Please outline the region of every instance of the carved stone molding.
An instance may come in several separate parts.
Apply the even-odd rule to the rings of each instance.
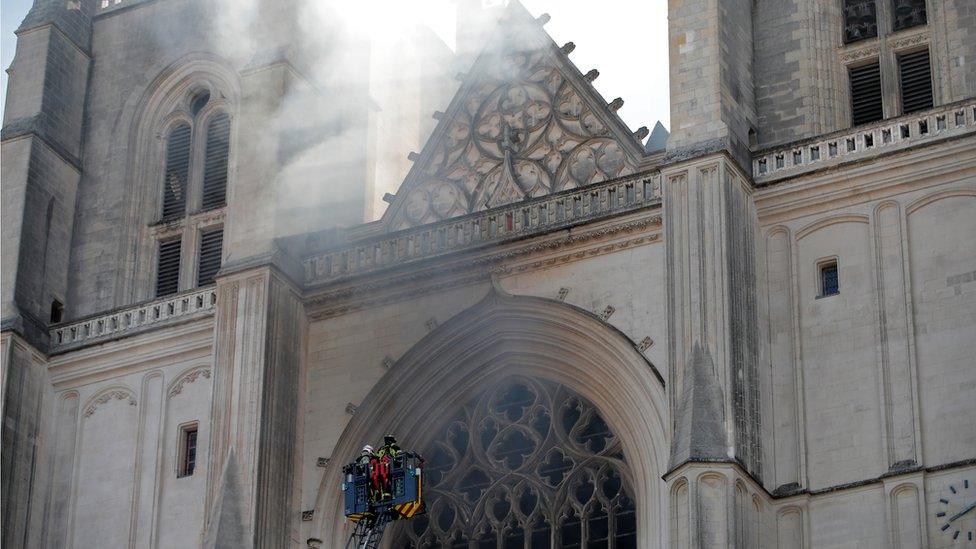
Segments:
[[[873,46],[863,47],[856,49],[842,51],[840,56],[842,63],[847,64],[879,56],[880,54],[880,47],[874,44]]]
[[[622,249],[658,241],[660,233],[642,234],[635,238],[627,239],[588,249],[517,265],[505,263],[525,256],[549,252],[562,248],[604,238],[635,233],[642,233],[661,226],[662,220],[661,215],[654,214],[625,222],[546,240],[470,259],[456,261],[446,265],[431,265],[394,276],[377,280],[371,280],[314,295],[305,302],[311,318],[317,319],[329,317],[391,300],[388,295],[379,295],[380,291],[453,274],[461,275],[444,282],[419,286],[397,294],[396,299],[407,299],[446,289],[483,281],[494,275],[501,275],[536,270],[608,253]]]
[[[181,393],[185,385],[195,382],[200,377],[207,379],[211,379],[211,368],[208,366],[202,366],[193,369],[181,375],[171,387],[168,393],[168,398],[171,398]]]
[[[653,170],[560,193],[484,211],[457,219],[422,226],[312,254],[303,259],[307,285],[323,284],[450,255],[525,238],[557,232],[561,229],[589,223],[660,204],[661,198],[661,177],[659,171]]]
[[[649,234],[637,238],[625,240],[606,245],[585,250],[548,258],[528,263],[496,267],[491,270],[492,274],[496,275],[520,273],[542,269],[579,260],[584,258],[607,254],[620,250],[653,242],[659,242],[660,234]]]
[[[107,403],[112,400],[126,400],[130,406],[136,406],[137,402],[134,396],[129,390],[122,388],[118,388],[103,392],[88,404],[85,409],[84,417],[89,417],[102,405]]]
[[[930,43],[929,33],[926,31],[905,36],[895,35],[895,37],[889,39],[888,44],[894,50],[899,50]]]
[[[344,544],[339,467],[357,454],[363,440],[372,440],[386,432],[396,432],[404,440],[417,440],[422,449],[424,438],[439,431],[430,426],[438,418],[449,421],[462,404],[457,395],[472,395],[488,381],[519,377],[561,383],[594,406],[611,430],[619,434],[623,458],[630,466],[628,478],[640,525],[655,524],[665,511],[661,479],[667,460],[667,445],[657,442],[666,438],[667,398],[661,379],[651,364],[635,350],[634,343],[590,312],[551,299],[509,295],[495,286],[482,301],[453,317],[450,329],[442,328],[425,337],[400,358],[397,365],[374,385],[336,443],[332,461],[325,470],[315,498],[315,513],[307,535],[324,539],[333,546]],[[645,547],[665,545],[665,531],[646,527],[638,529],[636,546]],[[439,506],[434,504],[431,516],[438,516]],[[641,407],[642,414],[633,414],[634,405]],[[435,453],[429,454],[436,465]]]
[[[88,345],[138,334],[153,328],[172,325],[176,323],[212,315],[216,307],[216,293],[213,287],[207,287],[161,298],[55,326],[50,330],[51,346],[53,352],[72,350]]]
[[[493,43],[476,62],[422,153],[411,158],[416,161],[383,221],[386,227],[394,231],[438,221],[635,173],[641,156],[639,142],[615,115],[619,100],[607,105],[560,50],[546,38],[535,22],[510,19],[498,28]]]

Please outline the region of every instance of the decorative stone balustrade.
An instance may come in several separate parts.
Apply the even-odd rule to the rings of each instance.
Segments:
[[[753,156],[753,176],[756,183],[761,185],[780,179],[851,161],[855,161],[921,144],[934,142],[976,131],[976,101],[970,100],[896,118],[885,120],[810,140],[762,151]]]
[[[307,284],[318,284],[463,250],[474,249],[484,245],[514,240],[659,203],[661,196],[661,175],[657,171],[641,173],[479,212],[435,223],[388,234],[309,256],[303,260]]]
[[[153,328],[206,316],[212,314],[216,305],[216,291],[212,286],[166,297],[125,308],[75,321],[57,325],[50,330],[51,352],[56,352],[131,335]]]

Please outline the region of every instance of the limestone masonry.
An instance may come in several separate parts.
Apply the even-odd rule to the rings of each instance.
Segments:
[[[629,129],[616,114],[623,100],[604,98],[570,59],[574,44],[558,45],[520,3],[458,0],[457,53],[424,28],[379,43],[339,24],[309,29],[301,3],[180,0],[36,0],[17,32],[2,131],[2,407],[1,544],[10,548],[344,547],[351,530],[341,511],[341,466],[388,432],[425,455],[427,515],[387,530],[387,547],[976,548],[976,2],[968,0],[668,0],[671,129]],[[633,71],[663,70],[660,60],[647,58]]]

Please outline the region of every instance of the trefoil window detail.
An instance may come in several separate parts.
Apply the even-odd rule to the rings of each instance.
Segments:
[[[504,380],[474,396],[446,423],[433,430],[434,438],[422,452],[427,460],[425,495],[429,513],[395,526],[393,547],[416,549],[423,547],[560,548],[598,547],[633,548],[637,546],[636,507],[627,478],[631,479],[619,440],[591,403],[565,387],[543,380],[515,377]]]

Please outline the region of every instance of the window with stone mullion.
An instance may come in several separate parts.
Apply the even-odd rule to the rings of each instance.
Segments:
[[[393,547],[538,548],[608,547],[618,549],[636,547],[636,510],[627,481],[629,474],[620,443],[594,406],[580,396],[557,384],[532,379],[512,378],[488,389],[471,399],[453,418],[434,431],[434,438],[424,450],[426,483],[424,490],[428,514],[396,527]]]
[[[875,0],[843,0],[844,40],[845,44],[876,37],[878,36],[877,13]]]
[[[896,31],[927,24],[926,0],[892,0],[893,30]]]
[[[230,117],[225,113],[219,113],[212,118],[207,125],[203,177],[203,185],[201,205],[204,210],[224,206],[226,199],[226,189],[228,170],[230,127]]]
[[[188,185],[190,170],[191,140],[191,129],[189,124],[180,123],[171,130],[167,139],[163,195],[161,216],[163,220],[167,220],[183,216],[186,210]]]

